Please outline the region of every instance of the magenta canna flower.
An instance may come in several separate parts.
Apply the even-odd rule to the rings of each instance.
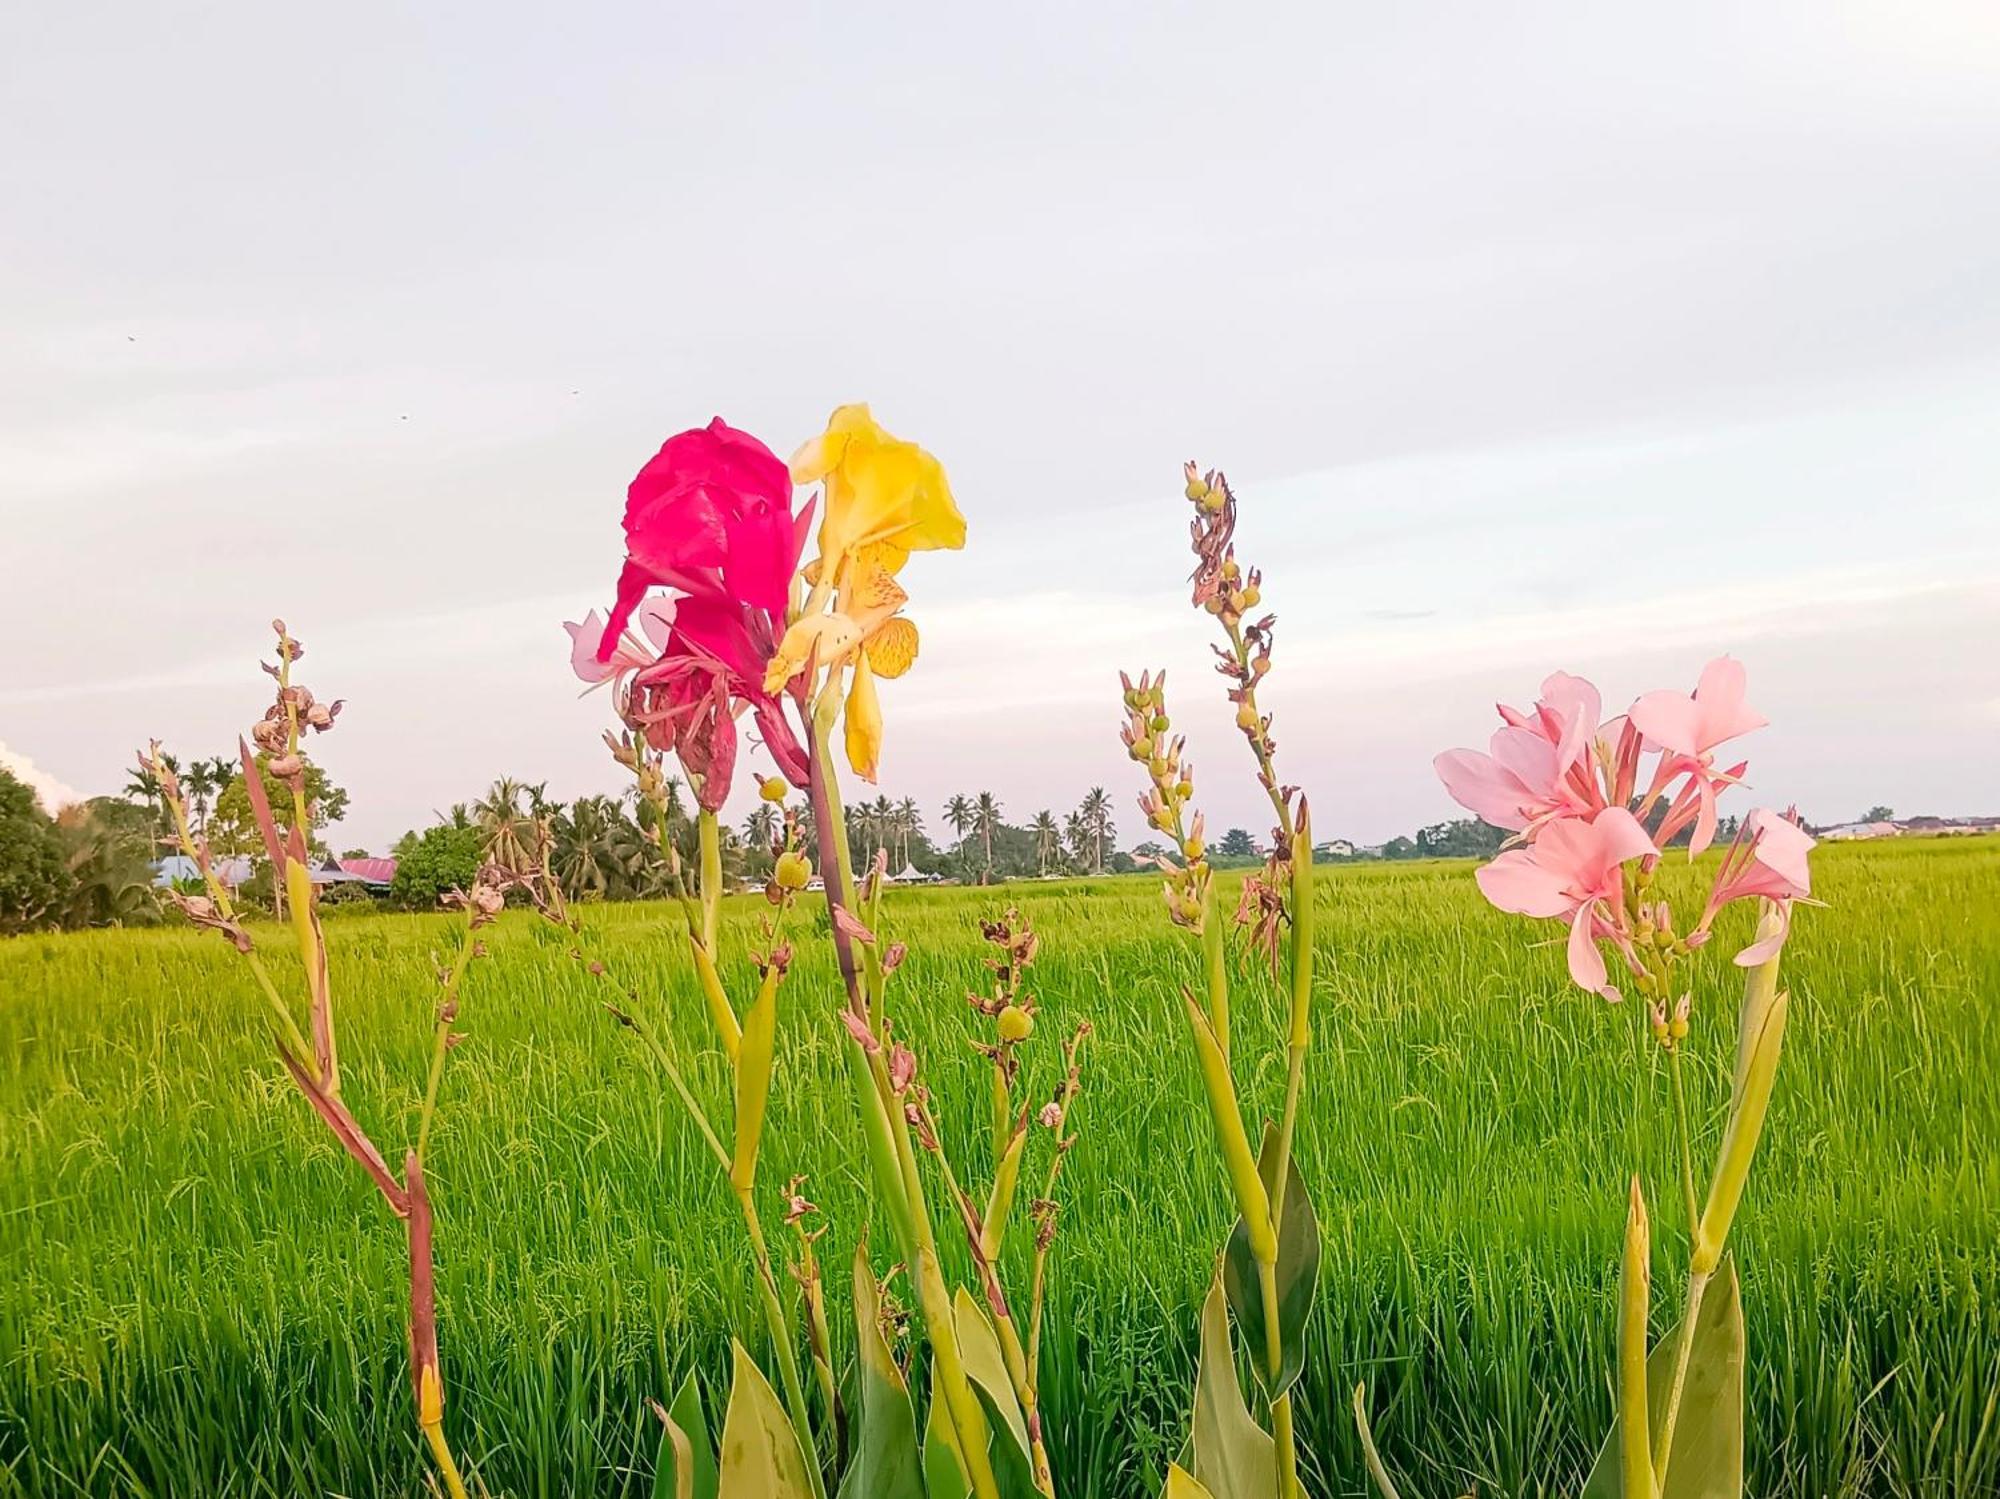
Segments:
[[[629,485],[626,513],[627,559],[600,659],[608,659],[610,645],[649,586],[666,586],[691,595],[716,594],[781,618],[810,526],[812,504],[793,516],[790,468],[758,439],[716,418],[706,427],[682,432],[668,439]]]
[[[1703,669],[1698,686],[1691,696],[1668,690],[1645,694],[1632,705],[1628,717],[1650,747],[1664,753],[1654,781],[1658,788],[1684,772],[1689,783],[1669,809],[1660,833],[1664,842],[1693,820],[1690,856],[1701,853],[1712,844],[1717,823],[1716,800],[1720,791],[1740,780],[1744,764],[1717,771],[1712,751],[1727,741],[1764,726],[1769,722],[1745,701],[1746,673],[1741,663],[1726,655],[1710,661]]]
[[[1589,754],[1598,730],[1602,702],[1595,686],[1583,679],[1558,671],[1545,680],[1533,714],[1496,704],[1504,722],[1489,741],[1489,753],[1457,748],[1437,755],[1433,765],[1450,795],[1490,825],[1528,834],[1552,818],[1589,815],[1604,805]]]
[[[1773,903],[1779,918],[1775,931],[1743,948],[1734,959],[1739,966],[1754,967],[1777,955],[1788,935],[1792,902],[1810,897],[1809,853],[1817,841],[1791,818],[1760,807],[1750,812],[1720,868],[1698,931],[1704,938],[1716,914],[1726,905],[1741,899],[1758,898]]]
[[[1608,984],[1606,964],[1597,944],[1599,937],[1628,940],[1621,927],[1623,865],[1633,859],[1657,856],[1658,850],[1638,821],[1625,808],[1605,807],[1590,818],[1572,817],[1546,822],[1533,846],[1505,852],[1475,873],[1480,889],[1498,909],[1542,919],[1567,919],[1571,924],[1567,961],[1572,978],[1582,987],[1616,1001],[1619,992]]]

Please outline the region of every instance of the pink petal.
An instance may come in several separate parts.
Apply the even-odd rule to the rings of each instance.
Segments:
[[[1662,690],[1646,694],[1633,703],[1627,716],[1654,748],[1662,748],[1684,755],[1696,755],[1701,721],[1700,710],[1690,696],[1669,690]]]
[[[1690,859],[1705,851],[1713,842],[1717,825],[1716,800],[1714,786],[1705,774],[1698,770],[1693,774],[1699,800],[1697,817],[1689,847]]]
[[[1728,740],[1766,725],[1769,720],[1749,707],[1745,700],[1747,674],[1741,662],[1724,655],[1711,661],[1704,667],[1694,699],[1698,706],[1699,749],[1704,752]]]
[[[1769,935],[1753,942],[1736,954],[1734,961],[1738,966],[1756,967],[1777,956],[1784,945],[1789,933],[1790,902],[1781,900],[1774,903],[1778,918],[1776,929]]]
[[[1607,807],[1597,814],[1591,825],[1593,832],[1598,835],[1600,851],[1607,870],[1635,858],[1657,856],[1658,850],[1643,827],[1628,809],[1621,807]]]
[[[1560,772],[1557,749],[1551,742],[1533,730],[1507,727],[1496,731],[1489,742],[1493,759],[1509,772],[1539,801],[1552,800]]]
[[[637,617],[642,631],[656,651],[664,651],[668,645],[672,627],[677,613],[678,600],[672,596],[656,595],[646,600],[637,610]]]
[[[1752,809],[1747,820],[1749,831],[1755,837],[1754,854],[1756,861],[1774,872],[1800,895],[1810,894],[1810,870],[1808,856],[1816,841],[1795,823],[1766,809]]]
[[[1607,986],[1608,974],[1604,958],[1593,937],[1593,910],[1590,902],[1578,907],[1572,919],[1567,951],[1569,971],[1574,981],[1581,987],[1593,993],[1602,993]]]
[[[1488,901],[1502,911],[1540,918],[1552,918],[1568,914],[1574,903],[1566,894],[1561,876],[1541,866],[1531,850],[1515,849],[1501,854],[1475,872],[1475,880]]]
[[[1556,747],[1557,764],[1565,771],[1576,762],[1596,733],[1601,712],[1601,695],[1589,680],[1558,671],[1546,679],[1542,687],[1543,700],[1554,712],[1563,729]]]
[[[1461,805],[1492,825],[1514,831],[1525,830],[1528,820],[1522,809],[1524,787],[1489,756],[1467,749],[1445,751],[1434,758],[1434,767],[1449,794]]]

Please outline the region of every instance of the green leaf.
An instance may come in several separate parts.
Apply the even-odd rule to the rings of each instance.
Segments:
[[[1725,1255],[1706,1291],[1697,1321],[1673,1444],[1660,1499],[1739,1499],[1743,1492],[1743,1404],[1745,1341],[1739,1284],[1732,1257]],[[1680,1330],[1678,1324],[1662,1337],[1648,1357],[1647,1370],[1652,1421],[1655,1432],[1661,1428],[1676,1361]],[[1620,1499],[1619,1426],[1615,1420],[1582,1491],[1582,1499]]]
[[[1304,1362],[1304,1337],[1316,1295],[1321,1249],[1318,1219],[1294,1157],[1288,1164],[1276,1264],[1280,1365],[1277,1381],[1271,1380],[1267,1359],[1267,1336],[1262,1287],[1248,1228],[1239,1217],[1225,1248],[1222,1282],[1261,1387],[1272,1400],[1287,1391],[1298,1380]],[[1276,1201],[1277,1130],[1267,1123],[1258,1160],[1258,1170],[1267,1194]]]
[[[1194,1403],[1192,1447],[1193,1475],[1214,1499],[1265,1499],[1276,1492],[1276,1453],[1273,1438],[1256,1423],[1247,1406],[1239,1380],[1231,1342],[1225,1295],[1219,1271],[1205,1297],[1201,1317],[1200,1359]]]
[[[1163,1499],[1219,1499],[1214,1493],[1197,1479],[1189,1475],[1179,1464],[1170,1465],[1163,1493]]]
[[[739,1343],[735,1343],[732,1387],[723,1426],[717,1499],[810,1499],[812,1491],[794,1430],[774,1390]]]
[[[962,1285],[954,1298],[955,1323],[966,1373],[976,1389],[986,1396],[993,1412],[1004,1422],[1022,1453],[1028,1452],[1029,1442],[1025,1420],[998,1339],[988,1316]]]
[[[914,1410],[906,1382],[881,1334],[879,1322],[879,1289],[863,1247],[856,1249],[853,1276],[857,1342],[858,1424],[854,1456],[838,1488],[838,1499],[925,1499],[923,1465],[918,1448]]]
[[[716,1499],[718,1483],[717,1465],[698,1385],[691,1371],[685,1376],[664,1416],[670,1425],[663,1433],[652,1499]],[[690,1448],[689,1472],[683,1477],[673,1441],[673,1429],[681,1431]]]
[[[930,1396],[923,1448],[923,1465],[925,1484],[929,1499],[970,1499],[971,1487],[963,1459],[957,1448],[956,1437],[940,1396],[936,1366],[932,1363]]]
[[[990,1429],[989,1458],[1001,1499],[1040,1499],[1034,1482],[1032,1463],[1025,1443],[1016,1437],[1003,1412],[985,1386],[975,1381],[974,1390]]]
[[[736,1081],[734,1147],[731,1175],[731,1184],[741,1192],[752,1188],[771,1082],[777,1017],[777,965],[772,965],[744,1021],[735,1065]]]

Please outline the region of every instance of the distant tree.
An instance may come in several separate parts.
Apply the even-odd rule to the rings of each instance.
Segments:
[[[1101,873],[1104,866],[1104,851],[1115,840],[1115,832],[1110,813],[1111,801],[1104,787],[1096,786],[1088,791],[1079,806],[1077,814],[1083,834],[1088,840],[1088,854],[1087,867],[1094,873]]]
[[[223,854],[259,856],[264,848],[243,776],[238,772],[217,797],[208,827],[208,837],[215,852]],[[333,784],[322,767],[309,763],[305,775],[304,788],[308,825],[305,831],[310,854],[323,859],[328,851],[318,836],[321,830],[343,817],[349,802],[348,791]],[[284,784],[262,775],[270,757],[261,753],[254,758],[279,835],[289,835],[294,819],[294,801]]]
[[[113,797],[98,797],[63,808],[56,821],[71,885],[62,907],[62,925],[73,928],[153,923],[160,916],[155,884],[151,810]]]
[[[914,798],[905,797],[897,805],[897,830],[899,841],[898,868],[907,867],[912,863],[913,846],[923,835],[922,814]]]
[[[1414,852],[1410,855],[1388,855],[1385,848],[1385,857],[1488,857],[1498,852],[1508,836],[1507,832],[1475,818],[1463,818],[1428,826],[1420,830],[1414,841]]]
[[[469,889],[482,860],[487,835],[478,826],[441,823],[399,842],[398,866],[390,889],[391,900],[409,909],[426,910],[435,908],[443,894],[452,888]]]
[[[473,804],[472,813],[485,837],[484,860],[517,873],[531,868],[539,858],[539,820],[536,811],[547,807],[544,799],[545,785],[532,785],[504,776],[495,780],[484,797]]]
[[[1155,840],[1146,840],[1135,846],[1130,852],[1134,862],[1150,864],[1165,856],[1167,851],[1163,844]]]
[[[1062,830],[1049,810],[1045,809],[1036,814],[1030,828],[1035,840],[1036,868],[1038,874],[1047,874],[1060,853],[1062,842]]]
[[[984,868],[990,871],[993,867],[993,838],[1002,824],[1003,810],[995,795],[989,791],[981,791],[973,804],[974,816],[974,830],[980,835],[984,860]]]
[[[1413,840],[1400,836],[1390,840],[1383,845],[1382,856],[1386,859],[1396,860],[1420,857],[1421,851]]]
[[[972,799],[963,794],[954,794],[946,805],[945,814],[946,822],[953,830],[961,847],[976,821],[976,809]]]
[[[1249,831],[1240,827],[1233,827],[1227,830],[1215,849],[1216,854],[1231,858],[1254,858],[1258,856],[1257,847]]]
[[[0,934],[14,934],[58,921],[72,883],[64,855],[63,842],[55,823],[41,807],[32,789],[6,770],[0,768]]]
[[[1870,822],[1893,821],[1895,816],[1893,809],[1887,805],[1875,804],[1862,813],[1860,820],[1864,822]]]

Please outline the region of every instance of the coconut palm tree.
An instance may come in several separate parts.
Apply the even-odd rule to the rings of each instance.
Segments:
[[[909,868],[911,849],[914,841],[923,831],[921,813],[914,798],[906,797],[897,804],[897,829],[899,840],[899,868]]]
[[[122,799],[149,807],[152,812],[152,836],[156,843],[170,843],[175,835],[171,814],[160,786],[150,773],[138,770],[128,772],[126,782],[119,795]],[[182,774],[182,763],[170,753],[162,753],[159,757],[162,764],[178,776]]]
[[[551,820],[554,848],[551,867],[566,896],[572,899],[609,898],[622,890],[629,874],[623,862],[627,850],[621,849],[616,827],[627,820],[622,807],[610,798],[599,796],[579,797]]]
[[[963,794],[954,794],[948,802],[945,811],[946,822],[952,828],[961,849],[976,820],[976,811],[972,799]]]
[[[534,864],[538,846],[536,819],[524,805],[531,790],[538,794],[542,788],[533,788],[513,778],[503,776],[494,782],[484,797],[473,805],[473,814],[485,835],[484,859],[511,871],[525,871]]]
[[[1001,824],[1003,812],[1001,805],[990,791],[981,791],[974,804],[974,827],[981,838],[985,870],[991,871],[992,866],[992,837]]]
[[[1030,828],[1034,836],[1038,874],[1046,875],[1061,849],[1061,830],[1049,809],[1044,809],[1036,814]]]
[[[1090,868],[1093,873],[1102,873],[1104,866],[1104,849],[1115,833],[1110,814],[1110,799],[1102,785],[1091,788],[1079,806],[1078,812],[1090,842]]]

